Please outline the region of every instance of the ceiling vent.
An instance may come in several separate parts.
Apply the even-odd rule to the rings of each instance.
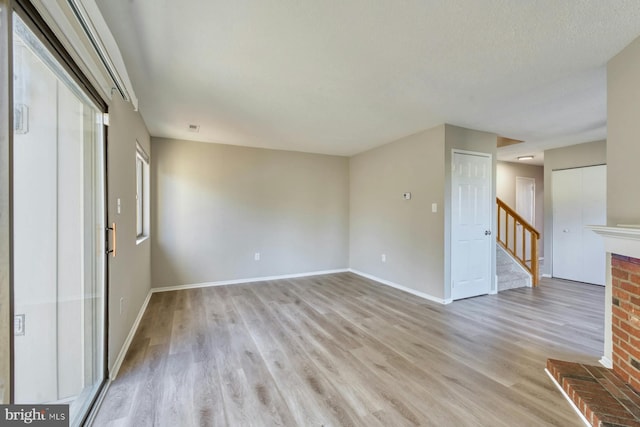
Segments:
[[[188,128],[189,132],[193,132],[195,133],[199,132],[199,130],[200,126],[198,125],[193,124],[189,124]]]

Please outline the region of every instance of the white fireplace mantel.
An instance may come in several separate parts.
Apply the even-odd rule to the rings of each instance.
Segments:
[[[604,250],[609,253],[640,259],[640,225],[622,225],[610,226],[593,225],[585,227],[604,237],[603,238]],[[612,313],[612,284],[610,258],[608,257],[607,271],[608,269],[605,292],[604,347],[604,354],[600,362],[604,366],[608,368],[613,368]]]
[[[603,238],[605,252],[636,258],[640,258],[640,225],[627,225],[609,226],[591,225],[585,227],[604,237]]]

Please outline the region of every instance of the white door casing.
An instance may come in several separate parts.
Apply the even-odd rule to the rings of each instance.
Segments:
[[[452,177],[451,260],[451,297],[455,300],[489,293],[491,289],[491,279],[492,241],[494,237],[492,233],[492,213],[493,205],[491,188],[492,180],[492,160],[491,155],[483,153],[473,153],[454,150],[452,154]]]

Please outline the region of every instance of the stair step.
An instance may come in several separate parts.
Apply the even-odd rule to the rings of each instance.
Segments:
[[[505,272],[501,273],[498,273],[498,282],[504,281],[521,280],[525,280],[525,281],[529,279],[529,276],[520,272]]]
[[[531,276],[523,270],[519,263],[515,260],[501,247],[497,246],[496,249],[496,272],[498,280],[498,291],[501,291],[509,289],[531,286]]]
[[[529,287],[529,281],[526,279],[515,279],[517,280],[505,281],[499,281],[498,286],[498,291],[502,291],[512,289],[525,287]]]

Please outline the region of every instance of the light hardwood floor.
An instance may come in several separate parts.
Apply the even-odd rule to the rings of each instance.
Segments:
[[[405,426],[581,426],[581,422],[545,374],[544,367],[548,357],[596,364],[603,352],[604,288],[571,282],[543,279],[539,289],[522,288],[456,302],[444,307],[346,272],[334,275],[168,292],[154,293],[116,381],[112,382],[94,425],[99,426]]]

